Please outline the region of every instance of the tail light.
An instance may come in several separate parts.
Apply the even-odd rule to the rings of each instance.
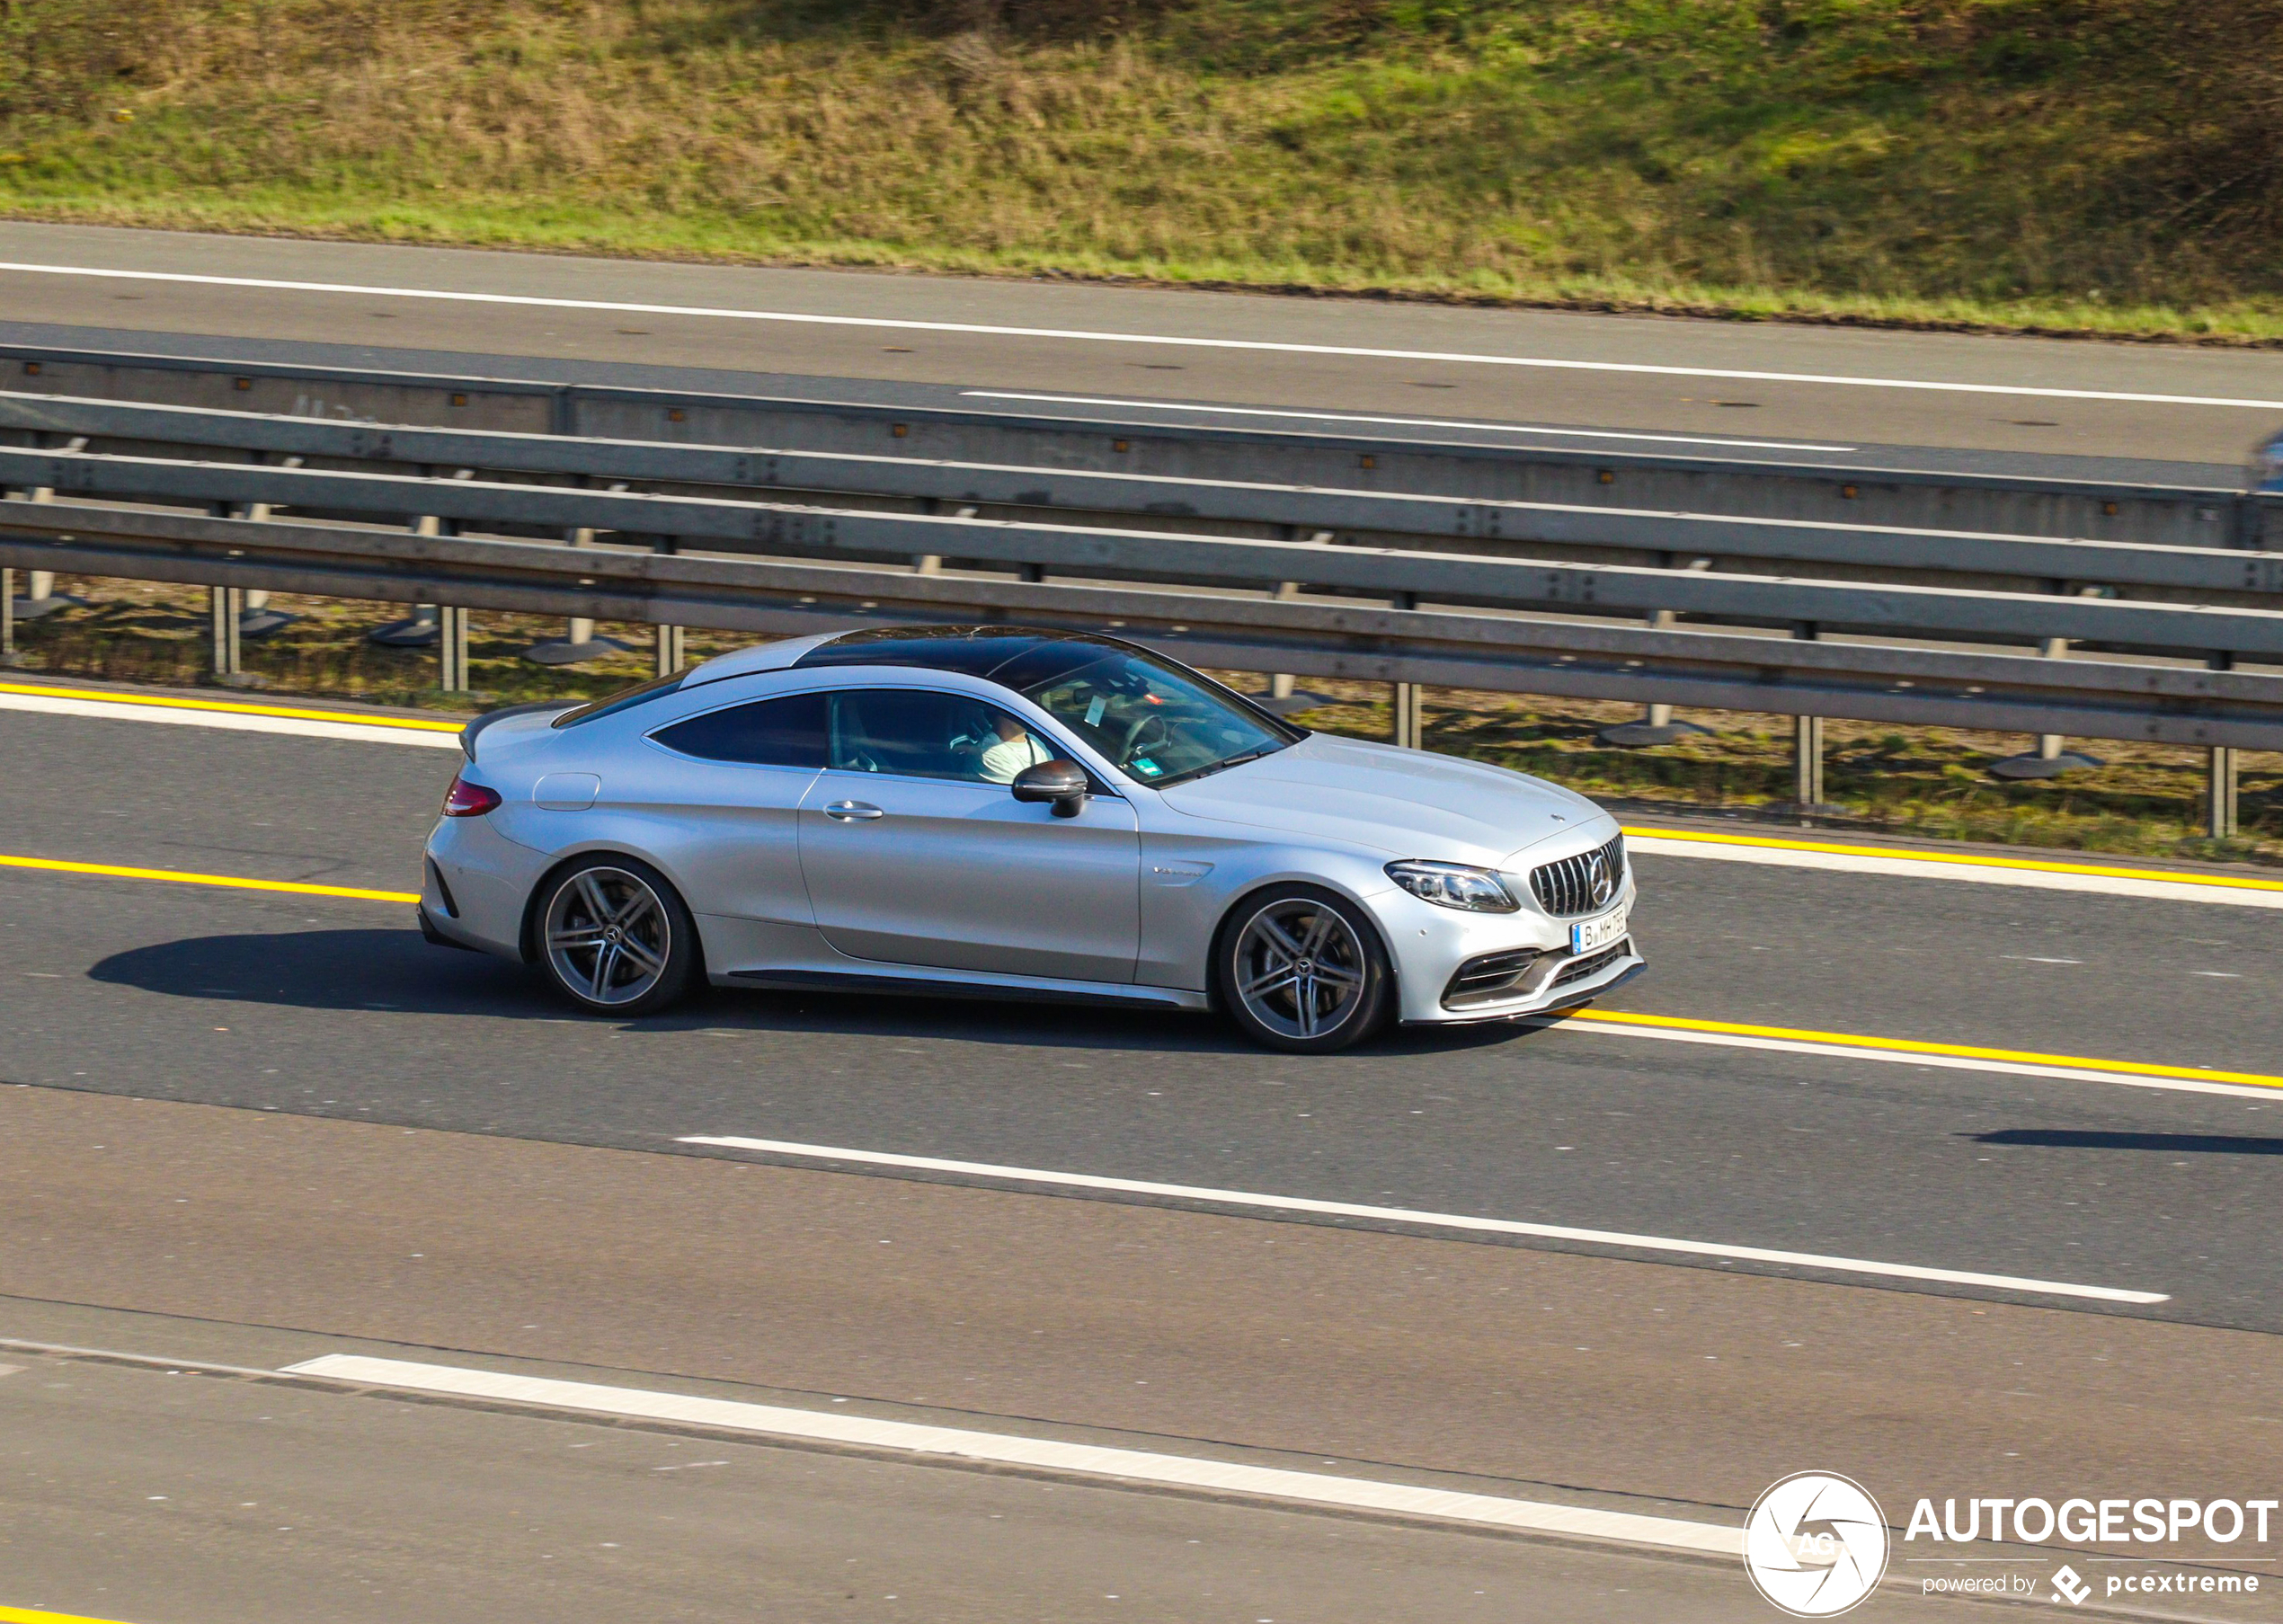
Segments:
[[[466,817],[484,815],[502,805],[502,799],[499,793],[485,785],[466,782],[463,777],[456,776],[444,799],[442,812],[445,817]]]

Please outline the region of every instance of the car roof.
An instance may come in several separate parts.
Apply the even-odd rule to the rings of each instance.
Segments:
[[[1001,680],[1000,674],[1018,663],[1026,677],[1036,677],[1042,651],[1070,656],[1072,664],[1088,662],[1106,652],[1131,652],[1132,646],[1116,639],[1085,634],[1030,627],[997,626],[906,626],[865,629],[842,635],[811,648],[790,663],[795,670],[848,665],[884,665],[954,672],[989,680]]]

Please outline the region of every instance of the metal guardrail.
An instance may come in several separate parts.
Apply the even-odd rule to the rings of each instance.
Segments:
[[[1493,544],[1512,538],[1589,548],[1834,565],[1915,577],[1963,575],[2031,582],[2095,583],[2193,597],[2196,601],[2283,593],[2283,554],[1522,501],[1461,501],[1440,496],[857,454],[604,440],[503,432],[364,424],[63,397],[0,394],[0,430],[362,463],[798,493],[822,498],[866,497],[1177,520],[1222,521],[1431,543]],[[0,478],[21,484],[120,494],[167,493],[120,463],[58,456],[47,466],[0,446]],[[215,495],[299,505],[323,475],[305,474],[264,480],[248,474]],[[489,510],[466,516],[502,523],[504,515]]]
[[[1116,631],[1201,665],[1346,679],[2235,748],[2283,750],[2283,676],[1888,647],[1315,601],[1284,601],[1137,588],[893,572],[831,564],[615,552],[284,520],[244,520],[67,502],[0,503],[0,566],[488,608],[786,635],[911,619],[1008,621]]]
[[[1447,500],[1519,501],[2209,547],[2283,547],[2274,505],[2249,502],[2234,488],[2020,477],[1603,448],[1586,449],[1293,429],[1108,418],[1085,403],[949,408],[339,368],[306,364],[0,345],[0,386],[23,391],[272,413],[280,415],[635,440],[774,446],[788,451],[875,453],[949,460],[1440,496]]]
[[[1256,586],[1286,581],[1430,601],[1603,615],[1672,610],[1733,623],[1796,623],[1886,635],[2048,638],[2201,657],[2215,652],[2283,659],[2283,611],[2233,606],[2157,603],[1590,564],[1035,524],[912,513],[844,511],[790,504],[407,476],[0,448],[0,482],[76,494],[200,502],[243,502],[332,510],[675,537],[687,545],[743,551],[900,560],[925,555],[1053,569],[1056,572]],[[2283,558],[2217,555],[2270,591],[2283,576]]]
[[[1042,617],[1069,625],[1116,617],[1202,663],[1396,682],[1398,740],[1417,742],[1417,683],[1792,713],[1803,805],[1819,800],[1822,715],[2039,732],[2049,760],[2065,733],[2205,745],[2212,750],[2211,832],[2233,833],[2236,748],[2275,748],[2267,677],[2224,668],[2283,652],[2283,556],[2252,550],[2274,528],[2277,498],[2189,487],[2023,485],[1982,477],[1221,429],[1158,428],[1058,418],[85,354],[17,364],[56,395],[1,395],[0,445],[0,479],[33,489],[243,510],[416,517],[424,546],[520,546],[448,537],[461,524],[806,556],[1019,566],[1028,581],[911,578],[812,565],[687,559],[646,567],[769,569],[720,592],[628,588],[626,554],[521,546],[564,560],[543,586],[463,569],[412,571],[386,531],[273,520],[224,546],[194,518],[53,503],[8,504],[4,565],[198,581],[216,588],[217,670],[235,670],[238,607],[250,589],[438,602],[446,687],[466,686],[467,607],[538,608],[573,616],[573,643],[600,617],[658,624],[661,670],[679,664],[680,625],[775,632],[831,617]],[[1810,642],[1827,631],[2158,652],[2222,670],[2124,666]],[[1037,582],[1045,572],[1378,596],[1390,610]],[[1421,600],[1589,617],[1650,615],[1650,631],[1418,609]],[[1797,641],[1668,631],[1675,611],[1728,625],[1790,626]],[[1776,560],[1841,577],[1817,580],[1709,571],[1710,559]],[[1594,548],[1699,564],[1687,570],[1574,561]],[[176,404],[84,399],[89,385],[149,389]],[[2043,586],[2043,593],[1923,585],[1945,577]],[[351,540],[322,565],[299,543],[322,529]],[[1643,492],[1701,497],[1692,511],[1640,505]],[[1306,615],[1389,617],[1368,633]],[[651,492],[581,488],[600,479],[682,488]],[[92,439],[165,456],[92,455]],[[262,466],[270,458],[346,462],[344,469]],[[289,404],[295,416],[213,408]],[[1430,647],[1448,621],[1464,649]],[[382,413],[430,424],[353,422]]]

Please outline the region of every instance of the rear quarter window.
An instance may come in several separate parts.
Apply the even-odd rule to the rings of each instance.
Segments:
[[[655,741],[676,752],[701,759],[738,764],[819,768],[825,765],[825,695],[820,692],[788,696],[727,706],[671,724],[649,735]]]

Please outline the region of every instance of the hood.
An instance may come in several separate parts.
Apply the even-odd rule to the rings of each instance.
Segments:
[[[1555,836],[1614,827],[1613,820],[1593,803],[1557,785],[1506,769],[1432,753],[1316,734],[1283,751],[1162,792],[1163,803],[1186,815],[1366,847],[1397,857],[1426,858],[1502,868],[1519,851]]]

